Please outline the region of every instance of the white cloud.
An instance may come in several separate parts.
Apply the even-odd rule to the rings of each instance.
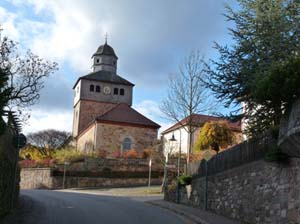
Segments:
[[[150,100],[145,100],[143,101],[142,101],[136,105],[134,105],[134,109],[135,109],[142,114],[148,118],[161,125],[161,129],[160,127],[159,132],[160,133],[168,128],[172,125],[172,123],[163,119],[163,114],[160,110],[159,108],[159,104],[157,102]]]
[[[31,115],[30,119],[28,121],[28,125],[23,126],[23,132],[26,134],[33,132],[40,131],[40,130],[51,129],[61,130],[70,132],[72,131],[73,113],[69,111],[62,111],[50,112],[42,110],[35,110]]]
[[[1,7],[0,8],[0,21],[1,27],[3,30],[3,34],[7,36],[9,36],[13,39],[17,41],[19,40],[20,36],[19,32],[17,29],[17,28],[14,23],[17,16],[16,14],[8,12],[7,10]]]

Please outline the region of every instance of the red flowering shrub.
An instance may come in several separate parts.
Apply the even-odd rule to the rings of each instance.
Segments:
[[[122,156],[120,151],[118,150],[116,152],[115,150],[112,154],[111,153],[112,157],[118,158],[121,158]]]
[[[103,150],[101,149],[96,151],[96,156],[100,158],[106,158],[108,154],[107,150]]]
[[[37,167],[37,162],[34,160],[22,160],[19,162],[20,168],[33,168]]]
[[[135,149],[131,149],[129,150],[124,152],[123,155],[124,158],[139,158],[139,154]]]

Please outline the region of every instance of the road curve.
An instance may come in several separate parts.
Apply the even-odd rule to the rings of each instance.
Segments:
[[[128,198],[109,196],[62,192],[42,190],[22,190],[21,194],[31,198],[34,205],[32,210],[26,219],[26,224],[115,224],[119,223],[124,224],[172,224],[187,223],[182,218],[171,212],[151,205]]]

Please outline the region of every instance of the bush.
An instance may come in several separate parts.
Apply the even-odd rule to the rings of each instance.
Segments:
[[[124,158],[139,158],[139,156],[138,152],[134,149],[130,149],[130,150],[124,152],[123,155]]]
[[[59,150],[58,150],[54,152],[53,158],[54,158],[60,163],[64,163],[66,161],[73,162],[77,162],[82,161],[88,156],[82,152],[75,150],[77,149],[71,148],[67,148]]]
[[[192,177],[188,175],[183,175],[179,177],[178,182],[180,186],[183,186],[190,185],[192,181]]]
[[[54,151],[50,149],[39,148],[35,146],[28,145],[27,144],[25,148],[20,150],[19,156],[23,159],[28,159],[37,161],[41,161],[45,159],[50,159],[53,157]]]
[[[289,156],[281,151],[279,147],[275,146],[277,147],[275,147],[265,155],[265,161],[270,162],[287,163],[289,163]]]

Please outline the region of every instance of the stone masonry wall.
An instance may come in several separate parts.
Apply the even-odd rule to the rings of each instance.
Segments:
[[[75,120],[79,123],[73,125],[78,125],[78,133],[80,133],[87,127],[90,122],[98,116],[101,115],[106,112],[113,108],[117,104],[109,103],[99,102],[87,100],[80,100],[82,101],[78,102],[74,109],[75,111],[75,115],[77,111],[78,120]],[[77,136],[77,132],[72,135]]]
[[[26,168],[21,170],[21,181],[20,185],[21,189],[61,189],[63,185],[63,177],[59,176],[53,176],[51,168]],[[99,177],[95,178],[87,177],[70,177],[66,176],[65,185],[66,188],[74,188],[107,187],[119,187],[142,186],[146,186],[148,183],[148,178],[103,178]],[[151,179],[151,184],[157,185],[161,183],[161,179]]]
[[[293,224],[300,223],[300,159],[292,159],[289,165],[282,165],[275,163],[269,163],[262,160],[257,161],[238,167],[208,177],[208,209],[212,211],[247,223],[267,224]],[[182,187],[181,194],[181,203],[204,208],[204,191],[205,177],[193,178],[192,185],[192,191],[189,199],[186,189]],[[166,199],[173,200],[175,199],[174,195],[170,195],[170,191]]]
[[[118,151],[122,150],[122,145],[124,138],[129,137],[132,141],[132,148],[140,151],[146,148],[153,143],[157,136],[157,130],[149,128],[141,127],[135,127],[122,125],[110,124],[104,124],[98,123],[97,128],[97,138],[98,140],[96,144],[96,150],[106,150],[110,152]]]
[[[93,125],[80,136],[77,141],[77,149],[81,151],[89,152],[94,150],[94,146],[95,132],[95,125]]]

